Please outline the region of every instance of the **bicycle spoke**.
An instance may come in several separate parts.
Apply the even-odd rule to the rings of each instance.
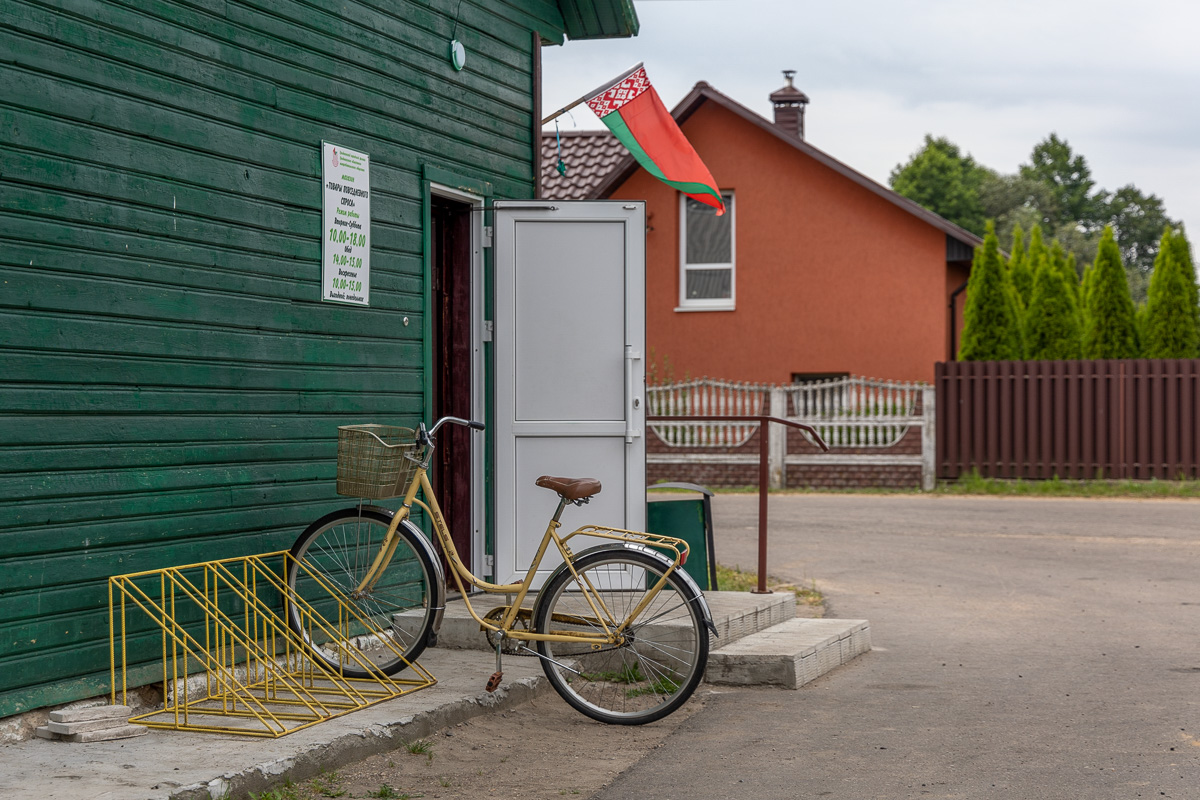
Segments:
[[[358,593],[387,539],[389,517],[378,512],[354,512],[352,516],[329,515],[327,525],[312,528],[292,552],[298,564],[291,570],[289,580],[298,597],[323,616],[341,623],[311,635],[329,639],[324,643],[313,642],[294,612],[289,615],[289,624],[305,638],[320,657],[350,677],[367,677],[375,670],[391,674],[407,666],[402,656],[424,649],[425,633],[432,619],[431,596],[432,567],[409,540],[414,532],[399,530],[393,555],[373,578],[371,589]],[[331,587],[353,611],[346,619],[334,604],[327,587]]]
[[[671,574],[657,596],[651,599],[629,627],[621,643],[594,651],[584,642],[538,642],[538,652],[544,656],[574,659],[577,674],[562,670],[551,661],[543,660],[542,666],[555,689],[579,711],[603,722],[635,724],[651,721],[673,711],[690,696],[701,677],[709,645],[692,589]],[[580,577],[561,578],[545,587],[546,599],[538,598],[537,631],[580,631],[595,635],[601,628],[587,617],[588,591],[593,589],[600,605],[622,622],[629,622],[629,615],[645,600],[650,590],[628,586],[599,589],[593,587],[610,584],[619,573],[643,576],[651,587],[662,577],[658,563],[649,556],[616,551],[588,556],[575,565]],[[585,609],[574,617],[575,609]]]

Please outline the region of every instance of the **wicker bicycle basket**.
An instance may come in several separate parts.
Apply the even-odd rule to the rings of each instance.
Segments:
[[[383,499],[403,495],[417,467],[417,462],[413,459],[415,444],[415,431],[409,428],[371,424],[342,426],[338,427],[337,470],[336,490],[337,494],[368,499]]]

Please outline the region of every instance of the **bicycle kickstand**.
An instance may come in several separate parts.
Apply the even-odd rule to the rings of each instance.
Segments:
[[[503,640],[503,636],[501,635],[496,637],[496,642],[495,646],[496,652],[496,671],[491,675],[486,684],[486,691],[490,693],[494,692],[499,686],[503,677],[501,655],[501,651]]]

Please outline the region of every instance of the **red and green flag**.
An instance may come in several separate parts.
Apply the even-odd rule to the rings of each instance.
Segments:
[[[717,215],[724,214],[725,207],[715,180],[662,102],[649,80],[643,67],[639,66],[587,99],[587,104],[634,157],[641,166],[658,179],[698,201],[717,209]]]

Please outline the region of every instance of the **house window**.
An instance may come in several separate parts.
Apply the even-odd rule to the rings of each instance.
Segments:
[[[685,195],[680,195],[681,241],[680,295],[679,310],[733,310],[735,306],[735,206],[733,193],[722,193],[727,212],[721,216],[716,216],[716,210]]]

